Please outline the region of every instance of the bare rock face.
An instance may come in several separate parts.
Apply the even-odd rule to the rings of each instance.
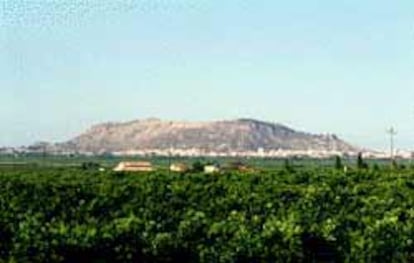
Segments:
[[[89,130],[74,139],[59,145],[67,150],[71,150],[83,152],[119,152],[135,150],[157,149],[161,150],[176,149],[184,150],[195,149],[205,151],[225,152],[236,151],[279,150],[299,150],[354,152],[358,149],[332,135],[314,135],[296,131],[283,125],[250,119],[242,119],[226,121],[202,122],[170,121],[164,121],[157,119],[146,119],[123,123],[106,123],[94,126]]]

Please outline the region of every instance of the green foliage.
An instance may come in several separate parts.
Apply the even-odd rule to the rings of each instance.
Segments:
[[[144,174],[125,173],[120,176],[110,172],[74,169],[17,170],[0,171],[0,262],[414,262],[414,240],[414,173],[409,170],[356,170],[345,174],[333,169],[319,169],[303,168],[291,172],[283,169],[253,174],[231,172],[216,176],[194,173],[184,175],[159,172]]]
[[[400,168],[396,160],[394,158],[391,162],[391,168],[394,169],[399,169]]]
[[[344,169],[343,168],[343,166],[342,161],[340,156],[335,156],[335,169],[340,170]]]
[[[290,159],[285,159],[284,162],[284,169],[289,172],[293,172],[294,170],[293,166]]]
[[[364,162],[362,155],[362,153],[358,153],[357,160],[357,168],[360,169],[368,169],[368,164]]]
[[[91,162],[84,162],[81,164],[81,168],[84,170],[96,170],[100,168],[100,164],[99,163]]]
[[[192,171],[196,173],[201,172],[205,171],[204,170],[204,164],[200,161],[195,161],[192,165]]]
[[[374,163],[372,167],[373,171],[377,172],[380,171],[380,168],[378,164],[376,163]]]

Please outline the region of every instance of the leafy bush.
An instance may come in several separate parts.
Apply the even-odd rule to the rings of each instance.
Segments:
[[[412,262],[414,258],[414,185],[414,174],[409,170],[357,170],[346,174],[336,169],[323,169],[315,170],[308,168],[294,171],[282,170],[257,174],[246,174],[235,172],[214,176],[199,173],[183,175],[158,172],[138,175],[126,173],[121,176],[108,172],[84,171],[73,169],[28,170],[0,172],[0,262],[344,262]]]
[[[96,170],[100,168],[100,164],[99,163],[91,162],[83,162],[81,165],[81,169],[86,170]]]

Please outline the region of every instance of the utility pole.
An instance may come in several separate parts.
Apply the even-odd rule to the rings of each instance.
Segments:
[[[173,123],[171,121],[170,124],[167,135],[168,139],[168,147],[169,145],[168,152],[168,168],[167,166],[168,171],[168,175],[170,178],[171,174],[171,161],[173,145],[172,140],[172,136],[171,132]]]
[[[390,137],[390,158],[392,162],[394,159],[394,138],[397,133],[397,131],[393,128],[395,127],[390,127],[387,131],[387,133]]]

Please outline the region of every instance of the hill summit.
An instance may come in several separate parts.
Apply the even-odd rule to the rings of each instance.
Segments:
[[[206,122],[174,121],[166,121],[153,118],[120,123],[105,123],[93,126],[89,130],[73,139],[58,145],[68,151],[100,153],[104,152],[115,153],[152,150],[164,151],[169,150],[191,151],[203,153],[208,152],[225,153],[261,151],[333,151],[345,153],[356,152],[357,148],[345,142],[334,135],[320,135],[297,131],[281,124],[266,122],[253,119],[242,119]]]

